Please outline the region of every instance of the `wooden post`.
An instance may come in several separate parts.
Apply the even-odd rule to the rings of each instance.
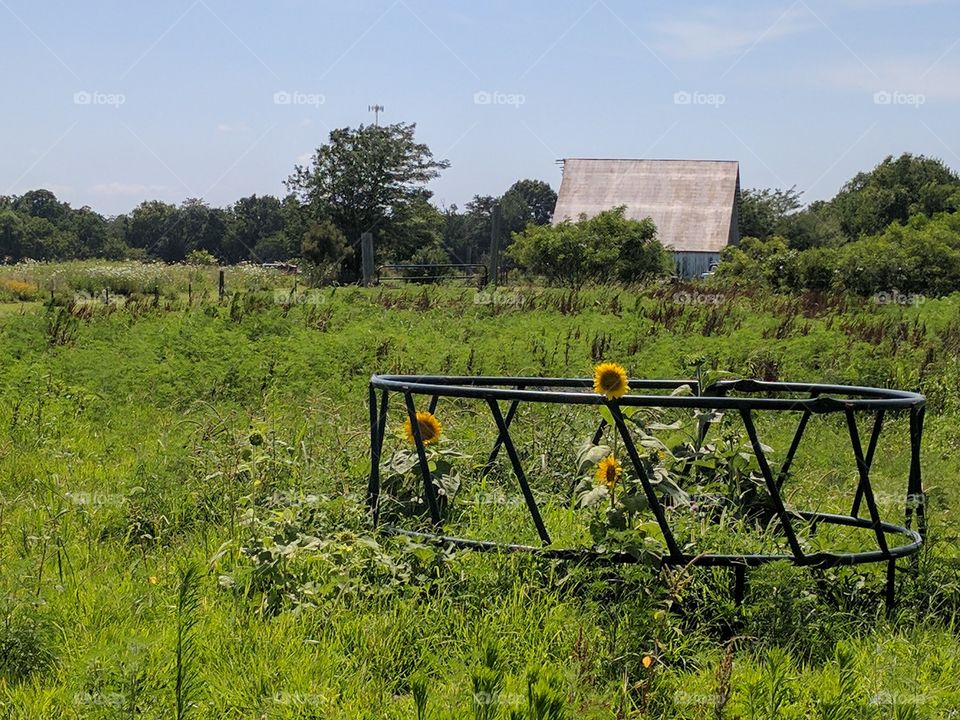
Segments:
[[[492,207],[491,222],[491,239],[489,256],[488,261],[489,261],[488,282],[497,285],[499,278],[500,227],[501,223],[501,210],[499,202]]]
[[[160,297],[159,285],[157,284],[156,283],[154,291],[154,295],[155,307],[159,307]]]
[[[369,286],[373,284],[374,268],[374,249],[372,232],[364,232],[361,236],[362,262],[362,271],[363,275],[362,282],[363,286]]]
[[[188,281],[188,305],[192,305],[192,281]]]
[[[218,291],[218,298],[221,303],[224,297],[225,287],[224,279],[225,275],[224,271],[222,268],[219,270]]]

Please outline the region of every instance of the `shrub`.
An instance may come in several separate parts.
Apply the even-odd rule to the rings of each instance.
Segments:
[[[637,282],[668,273],[671,266],[669,253],[656,238],[656,227],[649,218],[639,221],[624,217],[625,207],[619,207],[588,218],[583,214],[577,223],[567,221],[554,225],[529,225],[523,232],[514,234],[514,241],[507,254],[520,266],[531,273],[542,276],[552,283],[578,288],[588,281],[608,281]]]

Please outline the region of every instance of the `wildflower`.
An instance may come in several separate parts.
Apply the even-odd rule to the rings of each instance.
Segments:
[[[654,658],[649,655],[645,655],[642,660],[643,667],[648,670],[652,666],[654,662]]]
[[[622,476],[622,467],[615,457],[609,455],[600,461],[597,467],[596,474],[597,481],[612,491]]]
[[[155,576],[149,576],[148,579],[149,584],[153,585],[157,585],[158,583],[158,578]]]
[[[432,413],[424,411],[417,411],[416,416],[420,434],[424,445],[429,445],[438,441],[442,432],[442,424]],[[405,422],[405,433],[408,441],[411,443],[415,442],[412,426],[409,417]]]
[[[613,363],[601,363],[595,367],[593,388],[596,393],[605,395],[609,399],[616,399],[622,397],[629,391],[628,378],[626,371],[621,365]]]

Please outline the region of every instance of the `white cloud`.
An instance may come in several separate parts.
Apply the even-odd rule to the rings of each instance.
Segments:
[[[233,127],[230,125],[225,123],[221,123],[217,125],[217,131],[224,133],[232,131]]]
[[[714,11],[703,13],[698,18],[665,20],[656,24],[655,29],[664,37],[657,45],[666,53],[686,59],[707,59],[741,54],[762,43],[766,43],[813,28],[818,23],[800,1],[773,11],[731,14],[726,11]]]

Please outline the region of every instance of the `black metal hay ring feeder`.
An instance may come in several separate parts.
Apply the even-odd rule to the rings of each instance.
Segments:
[[[660,561],[665,566],[695,565],[734,568],[736,599],[742,599],[746,569],[782,559],[799,566],[820,568],[887,562],[886,602],[889,608],[894,603],[896,560],[918,553],[926,535],[925,503],[921,480],[920,451],[926,399],[920,394],[896,390],[824,384],[726,380],[701,389],[696,380],[630,380],[630,393],[613,402],[593,392],[591,378],[471,377],[373,375],[369,384],[371,455],[368,501],[375,525],[379,519],[381,454],[385,436],[388,401],[391,393],[401,394],[411,424],[426,504],[435,527],[441,527],[440,507],[416,417],[415,396],[427,396],[431,413],[441,398],[472,399],[486,403],[499,432],[486,466],[491,468],[502,448],[506,452],[532,520],[542,542],[542,547],[475,540],[390,527],[382,530],[465,549],[501,552],[530,552],[549,559],[625,563],[638,560],[630,553],[600,554],[586,548],[552,548],[551,541],[509,431],[520,403],[541,403],[607,406],[668,549]],[[779,554],[693,554],[681,551],[668,521],[665,506],[646,473],[621,409],[625,407],[680,408],[737,412],[743,422],[790,552]],[[812,415],[843,413],[860,479],[849,515],[787,509],[780,491]],[[910,459],[904,526],[882,521],[869,476],[886,412],[909,412]],[[872,529],[877,547],[854,552],[803,552],[792,523],[798,518],[809,522]],[[776,477],[768,464],[753,421],[755,412],[801,412],[791,445]],[[873,425],[864,451],[856,417],[856,413],[873,415]],[[691,395],[644,394],[650,392],[669,392],[687,386]],[[890,546],[887,535],[900,536],[904,544]],[[602,422],[593,439],[597,443],[605,426]],[[859,516],[865,502],[868,516]],[[918,529],[910,529],[915,515]],[[506,414],[499,403],[508,402]]]

